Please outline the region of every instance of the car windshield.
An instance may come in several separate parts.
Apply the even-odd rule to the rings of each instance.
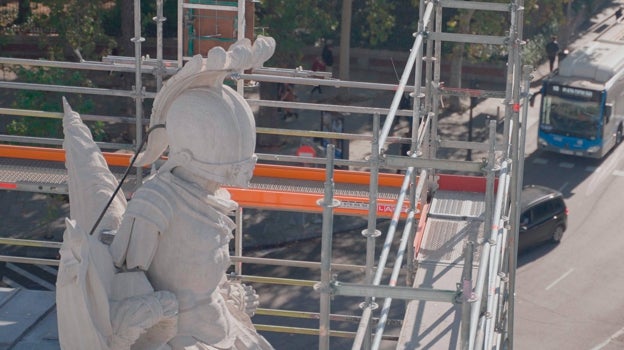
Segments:
[[[600,128],[600,111],[598,102],[586,101],[573,101],[556,96],[545,96],[543,103],[542,114],[540,118],[540,127],[543,131],[565,135],[584,138],[593,140],[598,137]]]

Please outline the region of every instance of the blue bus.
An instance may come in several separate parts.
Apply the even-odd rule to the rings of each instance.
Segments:
[[[624,41],[619,37],[624,29],[624,24],[617,22],[605,30],[594,40],[585,46],[574,51],[559,62],[559,68],[544,81],[541,91],[542,97],[539,116],[538,149],[585,157],[602,158],[614,147],[622,141],[624,109]]]

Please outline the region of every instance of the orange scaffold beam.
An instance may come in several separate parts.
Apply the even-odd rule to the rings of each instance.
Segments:
[[[323,194],[248,188],[248,189],[228,187],[233,199],[242,206],[263,209],[310,212],[319,213],[323,211],[318,201],[323,199]],[[280,178],[316,182],[323,182],[325,178],[325,171],[321,168],[315,168],[262,164],[257,164],[254,171],[254,177]],[[5,145],[0,145],[0,158],[11,158],[62,162],[66,161],[64,149],[40,147]],[[335,213],[345,215],[367,216],[370,198],[353,196],[337,195],[334,197],[341,202],[340,206],[335,208]],[[370,174],[366,172],[342,170],[335,170],[334,175],[334,182],[365,185],[369,184]],[[127,153],[102,152],[109,166],[128,167],[132,155]],[[391,217],[396,207],[395,200],[378,198],[377,203],[377,213],[379,217]],[[379,186],[396,187],[398,192],[403,180],[403,176],[395,174],[379,174],[378,181]],[[15,189],[15,184],[0,183],[0,188],[9,189]],[[406,214],[408,205],[404,203],[402,212]]]
[[[8,158],[25,159],[47,161],[65,162],[65,152],[63,149],[42,147],[20,146],[10,145],[0,145],[0,158]],[[126,167],[130,164],[131,154],[104,152],[102,152],[109,166],[117,166]]]
[[[276,210],[318,213],[322,213],[322,208],[318,202],[324,198],[322,194],[266,190],[234,188],[227,187],[233,199],[241,205],[256,208],[263,208]],[[336,214],[343,215],[366,216],[368,212],[369,204],[369,198],[337,195],[333,197],[340,201],[341,205],[333,209]],[[395,201],[387,199],[377,199],[377,216],[385,218],[391,218],[396,206]],[[404,218],[408,206],[406,202],[401,209]]]

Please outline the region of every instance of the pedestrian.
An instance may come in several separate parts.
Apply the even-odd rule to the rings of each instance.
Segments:
[[[412,118],[398,118],[398,125],[403,125],[406,123],[408,126],[407,130],[402,129],[403,133],[402,133],[401,137],[407,137],[412,138]],[[412,102],[408,93],[403,93],[402,97],[399,104],[399,109],[412,109]],[[402,143],[400,147],[400,155],[409,155],[409,151],[411,147],[411,144]]]
[[[326,66],[328,67],[332,67],[333,63],[333,53],[332,49],[331,44],[326,42],[323,47],[322,52],[322,59]]]
[[[288,83],[284,83],[279,85],[278,92],[280,101],[290,102],[294,102],[296,100],[296,96],[293,85]],[[284,115],[283,116],[284,121],[291,121],[298,118],[298,113],[294,113],[291,108],[283,108]]]
[[[319,71],[323,71],[323,73],[326,69],[326,65],[323,61],[321,56],[316,56],[316,57],[312,65],[312,71],[316,72]],[[310,92],[310,94],[313,94],[316,90],[320,94],[322,94],[321,86],[320,85],[316,85]]]
[[[617,11],[616,10],[615,15],[616,21],[619,21],[623,14],[623,7],[619,7]]]
[[[558,41],[556,36],[552,36],[550,41],[546,46],[546,50],[549,61],[550,72],[552,72],[554,68],[554,64],[555,60],[556,59],[560,49]]]

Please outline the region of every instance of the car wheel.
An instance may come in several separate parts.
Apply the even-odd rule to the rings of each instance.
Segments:
[[[622,142],[623,138],[623,131],[622,126],[620,126],[617,131],[616,134],[616,145],[618,145]]]
[[[564,227],[560,225],[561,226],[557,226],[554,231],[551,239],[553,240],[551,241],[557,244],[560,243],[564,233]]]

